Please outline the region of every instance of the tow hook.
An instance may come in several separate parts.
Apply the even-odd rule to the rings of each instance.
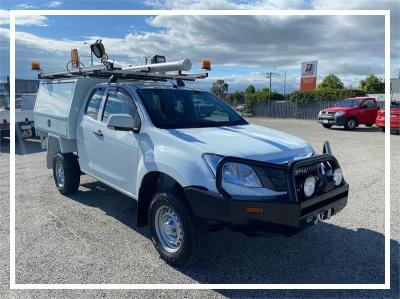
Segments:
[[[327,209],[329,210],[319,212],[315,217],[315,219],[313,215],[308,217],[307,220],[307,222],[315,221],[314,222],[315,225],[319,223],[319,222],[323,222],[323,221],[331,218],[332,214],[332,209],[334,208]]]

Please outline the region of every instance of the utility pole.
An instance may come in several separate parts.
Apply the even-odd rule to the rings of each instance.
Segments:
[[[271,100],[272,84],[272,75],[275,73],[271,72],[267,72],[266,75],[267,80],[269,77],[269,101]]]
[[[285,99],[286,97],[286,78],[287,72],[285,70],[277,69],[279,68],[275,68],[273,69],[284,73],[284,78],[283,93]]]

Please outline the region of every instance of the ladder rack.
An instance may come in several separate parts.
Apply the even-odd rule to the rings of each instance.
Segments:
[[[42,73],[37,74],[39,79],[58,79],[79,77],[102,78],[108,78],[111,82],[115,82],[119,79],[128,80],[141,80],[164,81],[170,80],[183,81],[194,81],[198,79],[203,79],[208,77],[208,72],[193,74],[182,73],[182,71],[191,70],[191,64],[190,60],[186,59],[181,61],[164,63],[157,63],[145,65],[122,67],[124,68],[118,68],[114,67],[113,63],[106,63],[103,65],[91,66],[89,67],[75,68],[68,70],[53,72]]]

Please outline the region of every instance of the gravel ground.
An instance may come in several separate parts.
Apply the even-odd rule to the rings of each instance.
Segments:
[[[45,153],[41,151],[38,140],[29,140],[17,147],[16,168],[16,283],[361,283],[384,283],[384,135],[375,128],[362,127],[352,132],[336,129],[328,130],[311,121],[259,119],[252,118],[252,122],[268,126],[302,137],[310,142],[316,151],[321,151],[324,140],[328,139],[350,185],[349,204],[341,213],[327,221],[290,238],[281,236],[262,236],[252,237],[225,229],[211,234],[206,259],[198,265],[182,269],[176,269],[164,263],[154,251],[147,229],[135,227],[136,202],[87,176],[83,176],[79,192],[71,197],[61,196],[53,185],[52,172],[45,167]],[[131,291],[12,291],[8,291],[9,245],[9,191],[7,141],[3,142],[0,148],[1,201],[0,208],[0,254],[1,260],[0,297],[41,298],[45,296],[58,297],[100,297],[120,298],[136,296],[152,298],[177,296],[182,297],[299,297],[372,297],[398,298],[399,294],[399,186],[400,136],[392,135],[392,199],[391,260],[392,290],[369,291],[360,290],[304,291],[249,291],[209,290],[153,291],[149,290]]]

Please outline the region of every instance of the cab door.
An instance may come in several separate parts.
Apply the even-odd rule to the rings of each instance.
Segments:
[[[376,101],[373,99],[367,99],[360,103],[359,119],[358,120],[360,124],[374,124],[377,116],[377,112],[379,109],[376,105]]]
[[[121,88],[116,88],[112,87],[107,89],[105,99],[99,119],[95,124],[92,131],[93,139],[93,153],[96,177],[130,195],[134,195],[136,188],[136,179],[138,162],[139,134],[132,131],[120,131],[107,127],[107,120],[111,114],[129,114],[135,117],[139,117],[136,104],[133,99],[127,91]]]
[[[92,90],[85,105],[82,117],[80,118],[80,122],[77,128],[77,142],[79,154],[79,160],[80,168],[90,174],[94,174],[94,164],[92,151],[93,151],[92,145],[93,139],[93,130],[94,126],[98,120],[98,116],[103,98],[105,94],[106,88],[104,87],[97,87]]]

